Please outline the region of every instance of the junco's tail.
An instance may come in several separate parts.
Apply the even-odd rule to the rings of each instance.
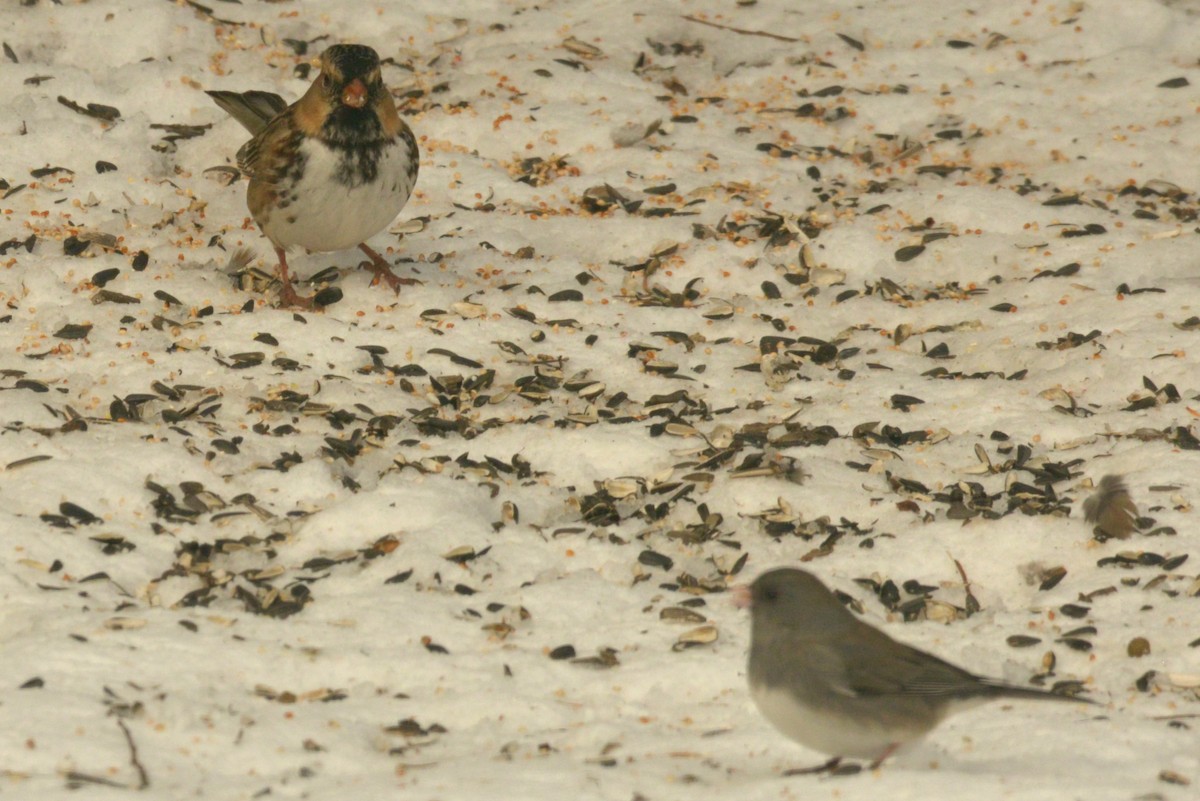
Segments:
[[[1008,698],[1043,701],[1047,700],[1094,704],[1095,702],[1083,697],[1012,685],[1007,683],[985,678],[980,678],[979,683],[995,691],[995,696]]]

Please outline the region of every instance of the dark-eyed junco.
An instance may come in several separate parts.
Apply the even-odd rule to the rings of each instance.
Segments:
[[[870,759],[874,768],[901,746],[920,739],[951,713],[993,699],[1084,700],[980,677],[896,640],[858,619],[814,576],[800,569],[780,568],[761,574],[749,588],[752,623],[748,673],[752,696],[761,713],[782,733],[801,744],[835,757],[820,769],[833,769],[842,757]]]
[[[320,74],[303,97],[289,106],[279,95],[261,91],[238,92],[208,91],[213,100],[254,135],[237,153],[238,166],[250,179],[246,202],[253,217],[275,248],[282,283],[281,300],[284,306],[310,306],[312,300],[298,295],[291,284],[285,252],[295,246],[324,253],[358,246],[370,259],[369,268],[395,290],[413,280],[396,277],[386,260],[364,242],[391,224],[408,200],[418,174],[418,146],[412,132],[399,116],[392,98],[382,80],[380,60],[375,50],[363,45],[342,44],[330,46],[320,55]]]

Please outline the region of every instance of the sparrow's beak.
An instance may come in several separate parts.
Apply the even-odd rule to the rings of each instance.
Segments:
[[[365,104],[367,100],[367,90],[361,79],[354,79],[344,88],[341,99],[343,104],[349,107],[357,109],[362,108]]]
[[[743,584],[734,586],[730,591],[731,596],[736,608],[743,609],[750,607],[752,602],[752,596],[749,586]]]

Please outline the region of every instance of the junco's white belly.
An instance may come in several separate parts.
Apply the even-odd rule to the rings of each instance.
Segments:
[[[751,695],[760,712],[781,732],[791,739],[807,747],[829,755],[866,759],[877,759],[893,745],[908,743],[920,739],[927,732],[927,728],[908,729],[885,726],[877,718],[839,713],[834,709],[803,706],[794,694],[784,689],[760,684],[751,686]]]
[[[377,171],[373,180],[351,186],[339,179],[339,173],[357,165],[345,163],[343,155],[316,139],[306,139],[299,148],[306,159],[304,174],[291,194],[295,199],[284,208],[277,208],[263,227],[268,238],[286,248],[298,246],[317,252],[327,252],[353,248],[383,230],[397,217],[413,189],[414,179],[409,168],[409,152],[402,139],[398,139],[382,150],[377,162]]]

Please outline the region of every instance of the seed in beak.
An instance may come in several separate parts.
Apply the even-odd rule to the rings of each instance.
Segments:
[[[355,109],[362,108],[365,104],[367,100],[367,91],[365,86],[360,79],[353,79],[344,89],[342,95],[342,103],[347,106]]]

